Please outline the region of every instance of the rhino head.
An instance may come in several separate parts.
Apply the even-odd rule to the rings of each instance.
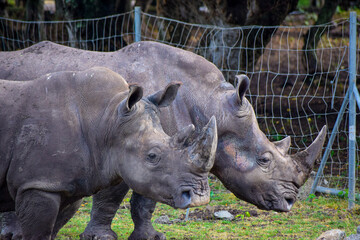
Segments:
[[[223,85],[222,102],[223,105],[217,110],[223,113],[222,117],[218,118],[218,131],[219,141],[216,154],[216,159],[214,167],[212,171],[223,183],[232,192],[239,198],[251,203],[264,210],[289,211],[295,202],[299,188],[304,184],[313,168],[314,162],[321,154],[326,134],[326,126],[324,126],[315,141],[306,149],[293,155],[288,154],[291,141],[289,137],[277,142],[270,142],[259,128],[254,111],[251,105],[244,96],[249,86],[249,80],[247,76],[243,75],[236,76],[239,80],[235,91],[232,86]]]
[[[171,83],[165,89],[142,99],[143,90],[140,86],[132,85],[127,97],[117,105],[116,123],[108,135],[110,145],[105,151],[110,162],[116,162],[113,172],[124,180],[128,186],[138,193],[176,208],[184,208],[206,204],[210,201],[210,191],[207,178],[210,170],[213,166],[217,142],[217,130],[215,117],[212,117],[208,123],[199,134],[194,134],[195,126],[190,125],[171,137],[163,131],[158,114],[161,108],[169,106],[176,96],[180,83]]]

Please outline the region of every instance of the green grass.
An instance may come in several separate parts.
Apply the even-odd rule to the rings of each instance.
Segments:
[[[292,209],[290,213],[278,213],[271,211],[263,211],[258,209],[252,205],[239,200],[231,193],[225,190],[219,182],[210,182],[213,190],[210,204],[211,208],[229,210],[236,210],[240,212],[233,221],[215,220],[194,220],[194,213],[206,212],[206,206],[194,208],[190,210],[190,221],[184,222],[184,221],[168,225],[152,223],[156,230],[166,234],[167,239],[283,239],[315,239],[323,232],[332,229],[340,229],[346,232],[347,236],[356,233],[356,228],[360,222],[360,207],[358,203],[352,211],[347,210],[347,203],[346,199],[328,196],[322,196],[314,197],[312,202],[306,201],[297,201]],[[78,239],[79,234],[85,229],[86,225],[90,218],[91,204],[91,198],[85,198],[82,206],[77,213],[65,227],[59,233],[57,239]],[[131,233],[133,229],[129,208],[129,200],[130,194],[128,194],[117,213],[112,226],[113,230],[118,234],[119,239],[127,239]],[[186,210],[175,210],[168,206],[163,204],[158,204],[152,220],[154,220],[162,215],[168,215],[171,220],[184,218]]]

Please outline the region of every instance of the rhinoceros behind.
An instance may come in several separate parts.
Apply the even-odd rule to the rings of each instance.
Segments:
[[[121,76],[105,68],[95,68],[80,72],[61,72],[49,74],[33,81],[24,82],[0,80],[0,133],[0,212],[16,211],[22,230],[24,239],[47,239],[54,238],[57,232],[76,211],[82,197],[91,195],[101,189],[123,181],[130,187],[146,196],[174,207],[183,208],[205,204],[209,201],[208,173],[213,164],[217,142],[216,124],[214,117],[194,141],[187,141],[195,126],[191,125],[172,137],[164,133],[157,115],[160,108],[167,106],[173,101],[177,93],[180,83],[173,83],[149,97],[142,99],[143,89],[135,85],[129,86]]]
[[[0,66],[0,77],[16,80],[22,80],[26,75],[30,78],[49,72],[68,69],[73,70],[79,70],[98,65],[106,66],[122,75],[133,82],[142,83],[145,87],[145,91],[153,91],[165,86],[172,81],[181,81],[183,84],[173,105],[160,113],[161,123],[167,133],[171,135],[188,124],[193,123],[203,127],[212,115],[216,117],[218,125],[218,135],[219,139],[214,166],[211,171],[239,198],[254,204],[264,210],[289,211],[296,199],[296,194],[300,186],[306,181],[316,159],[320,155],[327,131],[323,128],[314,142],[304,151],[294,155],[289,155],[290,137],[286,138],[282,141],[271,143],[260,130],[252,107],[244,96],[249,86],[249,79],[245,76],[239,76],[239,83],[236,88],[226,82],[221,72],[211,63],[196,54],[155,42],[140,42],[132,44],[118,51],[109,53],[94,52],[75,49],[48,42],[42,42],[24,50],[13,52],[0,52],[0,58],[4,62]],[[85,238],[104,236],[116,237],[115,233],[111,231],[110,225],[119,203],[128,189],[123,183],[120,186],[105,190],[94,196],[94,200],[91,220],[83,236]],[[132,215],[136,227],[131,237],[138,238],[151,238],[161,234],[156,232],[151,225],[150,218],[155,205],[150,200],[144,199],[134,192],[132,202]],[[106,196],[115,192],[117,197],[110,198]]]

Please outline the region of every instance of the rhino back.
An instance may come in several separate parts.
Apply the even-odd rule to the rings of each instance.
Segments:
[[[0,66],[0,78],[15,80],[26,80],[35,78],[48,73],[59,71],[81,71],[96,66],[104,66],[120,74],[130,83],[137,83],[144,86],[144,94],[146,95],[164,88],[169,83],[175,81],[179,81],[183,83],[174,104],[161,112],[161,120],[164,130],[171,135],[183,127],[192,122],[189,113],[194,106],[202,112],[207,112],[210,118],[208,109],[214,109],[214,106],[210,106],[211,103],[210,98],[217,99],[222,90],[218,87],[226,81],[217,67],[202,57],[188,51],[155,42],[147,41],[134,43],[115,52],[100,52],[80,50],[45,41],[23,50],[12,52],[0,52],[0,58],[3,62]]]
[[[44,41],[22,50],[7,52],[0,52],[0,57],[1,61],[0,68],[0,79],[24,81],[36,79],[43,75],[50,73],[62,71],[81,71],[96,66],[104,66],[104,56],[109,55],[109,53],[105,53],[85,51],[64,46],[47,41]]]

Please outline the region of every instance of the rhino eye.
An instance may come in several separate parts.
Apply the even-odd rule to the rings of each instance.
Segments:
[[[155,153],[152,153],[148,154],[148,160],[150,160],[150,161],[155,159],[157,156]]]
[[[147,162],[152,163],[150,164],[155,164],[159,162],[161,158],[160,157],[160,152],[159,152],[160,150],[156,148],[157,149],[152,149],[148,154],[146,158]]]
[[[261,158],[258,159],[259,164],[264,165],[269,163],[270,161],[270,159],[265,157]]]
[[[270,153],[266,153],[264,154],[260,157],[257,160],[258,165],[262,167],[266,167],[265,168],[269,166],[271,162],[271,155]]]

